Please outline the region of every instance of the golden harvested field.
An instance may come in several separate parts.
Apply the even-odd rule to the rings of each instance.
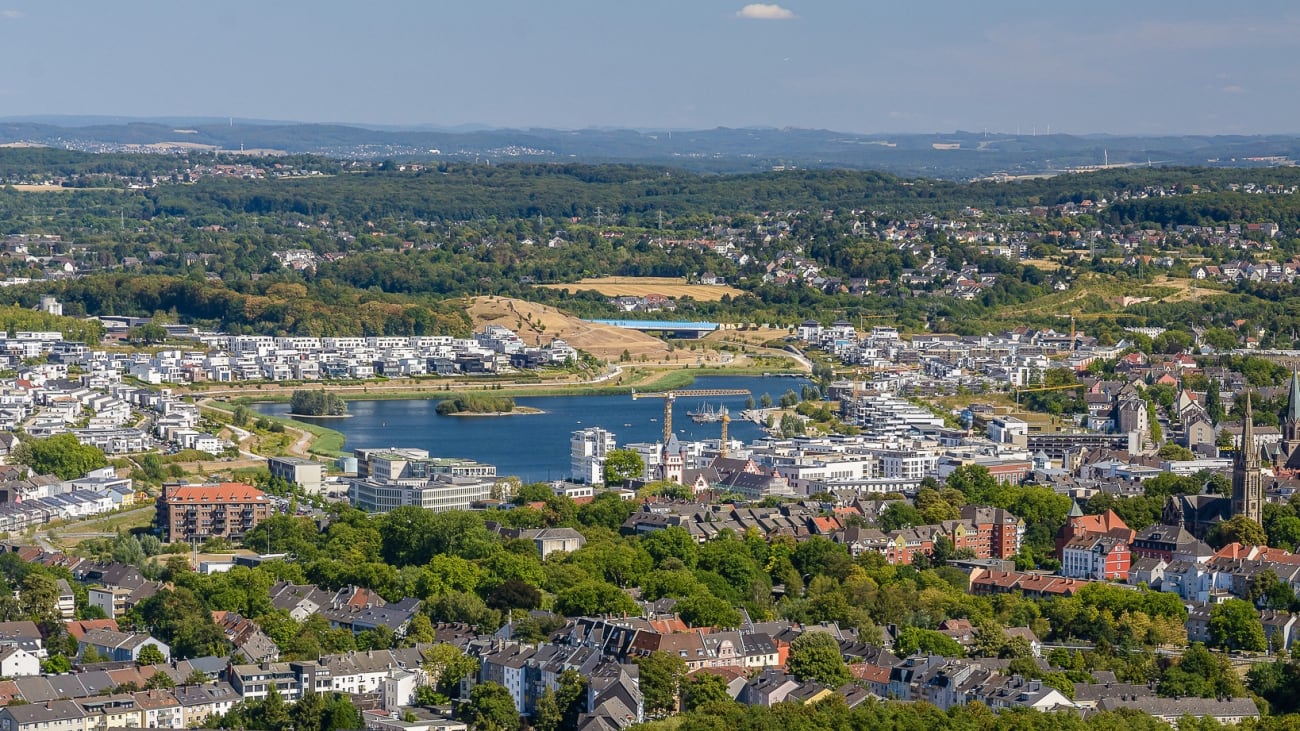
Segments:
[[[683,278],[663,277],[602,277],[600,278],[585,278],[576,283],[548,284],[538,286],[559,290],[579,291],[584,290],[593,290],[607,296],[643,296],[651,294],[658,294],[677,299],[689,297],[697,301],[718,301],[725,295],[738,296],[744,294],[742,290],[729,286],[687,284]]]
[[[791,335],[791,329],[763,326],[757,329],[746,330],[734,329],[722,329],[709,334],[703,340],[708,343],[729,342],[737,342],[752,345],[762,345],[768,341],[779,340]]]
[[[667,344],[659,339],[641,332],[586,322],[550,307],[516,299],[496,297],[475,297],[465,307],[476,332],[489,324],[495,324],[514,330],[528,345],[541,346],[548,344],[557,336],[573,347],[586,351],[597,357],[615,360],[626,350],[634,359],[643,355],[652,360],[666,359],[670,352]]]
[[[1178,291],[1161,299],[1162,302],[1170,302],[1183,301],[1200,297],[1223,295],[1225,291],[1215,288],[1212,282],[1210,287],[1189,278],[1178,278],[1161,275],[1156,278],[1154,283],[1158,286],[1169,286],[1176,287]]]
[[[18,191],[25,192],[68,192],[78,190],[87,190],[84,188],[70,188],[57,185],[33,184],[13,184],[9,186]]]
[[[1056,271],[1062,266],[1058,261],[1047,259],[1024,259],[1021,263],[1025,265],[1031,265],[1043,271]]]

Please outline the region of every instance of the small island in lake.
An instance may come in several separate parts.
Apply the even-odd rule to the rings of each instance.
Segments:
[[[295,390],[291,397],[291,409],[292,415],[314,417],[348,417],[346,401],[339,395],[322,390]]]
[[[540,410],[524,407],[517,407],[512,397],[475,394],[466,394],[439,401],[435,411],[439,415],[460,415],[464,416],[481,415],[500,415],[540,413]]]

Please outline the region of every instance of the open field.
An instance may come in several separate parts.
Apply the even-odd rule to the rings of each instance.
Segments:
[[[651,294],[658,294],[677,299],[689,297],[697,301],[719,301],[724,295],[739,296],[745,294],[742,290],[729,286],[687,284],[684,279],[671,277],[603,277],[601,278],[585,278],[576,283],[548,284],[536,286],[553,289],[574,291],[593,290],[607,296],[643,296]]]
[[[1156,277],[1155,284],[1159,286],[1175,287],[1177,291],[1159,300],[1165,302],[1172,302],[1183,301],[1204,296],[1216,296],[1226,294],[1223,290],[1215,288],[1213,284],[1208,288],[1205,283],[1188,278],[1180,278],[1165,276]]]
[[[1021,263],[1028,266],[1032,266],[1043,271],[1056,271],[1062,266],[1058,261],[1047,259],[1024,259]]]
[[[58,185],[34,184],[14,184],[4,187],[12,187],[14,190],[22,192],[69,192],[91,190],[105,190],[109,188],[87,188],[65,187]]]
[[[114,536],[121,532],[127,532],[152,525],[156,511],[154,505],[150,504],[109,514],[102,517],[63,523],[54,523],[35,532],[34,536],[38,539],[44,537],[52,544],[68,549],[88,539]]]
[[[1170,280],[1148,284],[1128,284],[1103,278],[1093,274],[1085,274],[1067,291],[1053,292],[1028,302],[1012,305],[999,310],[995,319],[1005,320],[1050,312],[1057,313],[1067,320],[1070,313],[1101,316],[1103,312],[1122,316],[1124,312],[1121,303],[1124,298],[1145,298],[1151,301],[1161,300],[1178,294],[1185,286],[1179,286],[1179,282],[1187,282],[1191,280]]]
[[[713,332],[703,338],[704,342],[712,344],[722,342],[743,343],[749,345],[760,346],[770,341],[781,340],[791,335],[791,330],[787,328],[776,328],[764,326],[755,329],[742,330],[738,329],[724,329]]]

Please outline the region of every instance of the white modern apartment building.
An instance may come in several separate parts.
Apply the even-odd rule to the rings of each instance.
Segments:
[[[604,467],[607,454],[616,449],[615,435],[599,426],[573,432],[571,439],[571,476],[574,481],[591,484],[604,483]]]

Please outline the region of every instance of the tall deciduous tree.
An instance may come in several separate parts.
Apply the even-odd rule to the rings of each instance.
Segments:
[[[1212,644],[1232,650],[1263,651],[1267,648],[1266,636],[1258,613],[1250,603],[1239,599],[1231,599],[1214,606],[1210,613],[1209,630]]]
[[[43,439],[31,439],[21,442],[9,459],[13,463],[25,464],[38,474],[53,474],[65,480],[83,476],[86,472],[106,466],[107,462],[103,452],[98,448],[91,445],[82,445],[73,434],[67,433]]]
[[[464,718],[475,731],[516,731],[520,726],[520,716],[509,691],[503,685],[489,681],[475,686],[471,692],[469,700],[464,707]]]
[[[19,604],[22,615],[37,623],[53,623],[59,618],[57,607],[59,593],[56,580],[42,573],[31,572],[22,581],[19,594]]]
[[[637,658],[641,691],[643,696],[646,711],[653,715],[666,715],[676,712],[679,693],[687,671],[686,663],[679,657],[665,652],[657,651],[646,656]]]
[[[557,689],[547,688],[538,700],[532,726],[538,731],[554,731],[576,728],[578,717],[585,709],[585,703],[587,680],[575,670],[569,669],[561,673]]]
[[[683,700],[687,711],[693,711],[714,704],[727,703],[733,700],[728,691],[726,681],[720,676],[705,672],[699,672],[691,677],[683,686]]]
[[[430,679],[431,685],[439,692],[449,698],[458,697],[461,680],[477,671],[479,666],[478,660],[466,654],[454,645],[444,643],[434,646],[427,655],[423,668]]]
[[[607,453],[604,468],[604,481],[608,484],[626,484],[629,480],[642,476],[644,469],[644,460],[637,451],[626,449],[617,449]]]
[[[1263,528],[1252,519],[1244,515],[1237,515],[1216,525],[1208,537],[1208,543],[1217,548],[1234,542],[1249,546],[1262,546],[1267,544],[1267,536]]]
[[[191,590],[183,587],[164,589],[136,606],[130,616],[136,626],[149,628],[152,634],[169,645],[174,656],[184,658],[203,656],[223,653],[228,645],[223,631],[213,622],[211,612],[205,608]]]
[[[787,664],[787,669],[797,678],[801,680],[813,679],[832,687],[837,687],[849,681],[851,677],[846,666],[837,641],[829,634],[822,632],[806,632],[791,643]]]
[[[166,659],[160,649],[154,645],[150,644],[141,649],[136,660],[137,664],[142,666],[147,665],[153,665],[163,663]]]

